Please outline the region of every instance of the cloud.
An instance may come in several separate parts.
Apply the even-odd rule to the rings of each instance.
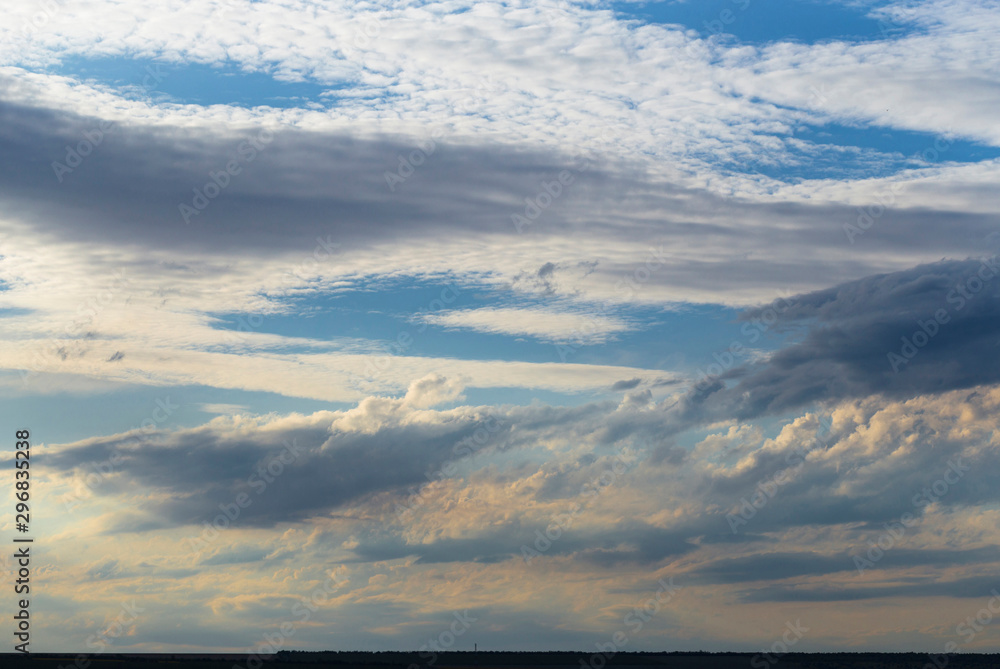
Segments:
[[[611,389],[615,391],[626,390],[631,390],[637,387],[641,383],[641,379],[637,378],[633,378],[633,379],[617,381],[612,385]]]
[[[681,554],[696,553],[689,575],[703,583],[747,583],[840,574],[847,580],[857,574],[853,555],[861,555],[906,513],[916,519],[871,571],[891,573],[916,567],[943,569],[993,562],[992,519],[975,520],[1000,494],[992,479],[974,474],[999,466],[990,417],[998,397],[996,388],[895,402],[876,397],[840,405],[832,415],[832,433],[817,440],[817,417],[808,414],[786,424],[773,439],[746,428],[708,436],[680,459],[658,460],[644,447],[637,462],[602,488],[599,498],[588,500],[587,486],[607,475],[615,460],[602,449],[591,450],[600,437],[587,434],[583,454],[575,459],[565,455],[541,466],[525,466],[503,475],[485,469],[470,478],[443,482],[424,491],[402,537],[381,525],[362,537],[355,549],[360,559],[373,560],[417,556],[423,561],[482,561],[516,557],[519,545],[534,546],[540,532],[561,535],[544,554],[552,559],[568,557],[607,567],[616,564],[665,564]],[[505,414],[518,434],[534,434],[524,446],[542,439],[523,414]],[[616,418],[624,409],[593,406],[585,411],[601,424]],[[958,529],[964,549],[958,552],[944,541],[949,527]],[[568,524],[566,511],[582,501],[588,510]],[[559,422],[567,427],[580,420],[580,414],[564,414]],[[642,517],[644,522],[623,523],[622,517]],[[632,435],[621,444],[644,444]],[[726,546],[743,546],[736,558]],[[560,517],[561,532],[550,524]],[[497,513],[509,519],[497,523]]]
[[[394,391],[429,371],[468,378],[467,385],[543,387],[562,391],[589,388],[651,372],[584,366],[552,368],[521,364],[400,357],[377,380],[363,372],[380,343],[362,338],[320,341],[261,332],[225,333],[216,314],[233,312],[258,317],[295,314],[297,296],[343,294],[392,267],[393,276],[454,280],[505,291],[532,304],[464,310],[434,315],[444,323],[493,332],[557,338],[583,327],[602,340],[633,326],[612,313],[616,304],[681,301],[758,302],[790,287],[817,287],[928,255],[908,242],[886,244],[870,234],[863,249],[850,249],[824,221],[851,213],[846,206],[731,201],[706,191],[660,181],[643,166],[622,161],[594,164],[527,234],[518,235],[509,224],[524,197],[574,161],[565,155],[492,144],[442,144],[414,178],[427,181],[388,198],[383,173],[400,152],[412,150],[404,137],[360,138],[284,128],[204,212],[204,222],[185,226],[176,210],[260,127],[241,132],[195,123],[189,128],[123,122],[57,189],[51,163],[101,121],[74,114],[4,103],[0,151],[14,164],[29,166],[0,176],[0,187],[17,215],[2,222],[7,242],[0,267],[5,305],[18,310],[0,323],[14,342],[1,361],[5,368],[89,375],[122,383],[177,383],[265,391],[337,401],[353,401],[375,390]],[[991,216],[901,209],[882,218],[887,225],[905,218],[924,248],[972,250],[974,236],[996,224]],[[589,235],[561,248],[558,263],[538,239],[558,240],[586,226]],[[279,236],[267,231],[273,217],[291,220]],[[385,247],[385,231],[408,243]],[[454,186],[471,195],[456,201],[447,194]],[[829,260],[832,239],[845,248]],[[121,353],[114,365],[96,365]],[[289,346],[310,349],[290,355]],[[887,254],[904,244],[910,251]]]
[[[895,38],[853,43],[838,40],[816,44],[778,42],[759,48],[717,39],[701,39],[681,25],[635,23],[599,5],[471,2],[438,5],[412,1],[386,8],[348,5],[294,6],[266,2],[241,4],[177,2],[138,14],[89,0],[44,13],[43,25],[31,28],[35,13],[12,4],[0,60],[41,69],[72,57],[95,58],[137,55],[176,67],[191,63],[225,65],[287,81],[308,81],[331,87],[334,111],[279,112],[290,118],[333,116],[343,122],[377,125],[390,120],[414,127],[446,117],[464,133],[516,137],[521,141],[581,145],[613,128],[606,141],[637,153],[649,151],[704,165],[706,151],[733,161],[759,158],[764,151],[779,161],[785,147],[781,139],[804,120],[862,120],[875,125],[939,131],[944,128],[997,142],[989,111],[996,106],[996,54],[985,45],[997,24],[995,11],[979,2],[940,0],[915,9],[891,6],[880,10],[921,29]],[[213,24],[212,34],[195,36],[183,26]],[[856,96],[858,90],[878,90],[880,95]],[[663,129],[662,133],[641,132],[650,126]],[[524,52],[538,55],[525,61]]]
[[[218,403],[203,403],[199,405],[199,410],[203,412],[212,414],[229,415],[246,412],[248,408],[247,406],[241,405]]]
[[[975,152],[1000,145],[995,115],[1000,99],[996,3],[949,0],[863,9],[901,19],[908,27],[884,39],[748,45],[678,26],[633,20],[600,3],[464,2],[369,5],[177,0],[137,11],[91,0],[34,7],[8,2],[0,32],[0,341],[3,392],[31,408],[41,394],[111,392],[133,387],[192,388],[201,410],[223,414],[203,424],[119,434],[111,426],[75,443],[46,445],[46,504],[73,502],[65,513],[47,513],[56,543],[44,627],[85,640],[108,614],[107,599],[143,593],[155,602],[129,647],[244,650],[242,630],[279,626],[288,608],[335,573],[351,577],[297,638],[304,647],[419,647],[463,606],[484,618],[478,641],[578,645],[613,628],[660,576],[686,576],[691,596],[653,620],[640,644],[755,644],[773,634],[761,604],[869,600],[864,607],[825,607],[814,643],[876,643],[889,638],[919,644],[951,634],[940,622],[995,585],[998,482],[997,283],[976,260],[1000,222],[997,160],[976,160]],[[685,336],[645,343],[627,308],[678,309],[690,304],[740,306],[753,363],[730,362],[689,393],[675,391]],[[546,345],[579,336],[591,344],[633,335],[651,369],[633,367],[628,349],[607,366],[496,359],[497,350],[461,346],[441,357],[385,354],[381,318],[453,329],[448,338],[525,337]],[[347,337],[304,336],[328,300],[382,298]],[[397,296],[446,282],[490,301],[420,317]],[[339,410],[253,416],[234,389],[346,404]],[[466,404],[482,387],[564,392],[567,404]],[[162,91],[112,80],[109,62],[163,66]],[[200,92],[177,85],[193,73],[226,80],[233,104],[193,105]],[[863,576],[853,566],[906,513],[915,521]],[[238,513],[194,561],[187,541],[220,515]],[[761,325],[783,342],[775,351],[748,341]],[[860,146],[806,140],[839,128]],[[904,155],[900,147],[923,140],[936,157]],[[959,140],[973,143],[968,151],[934,148]],[[310,92],[292,101],[288,81]],[[525,544],[540,554],[524,565]]]
[[[753,590],[747,590],[742,595],[742,601],[750,603],[759,602],[841,602],[903,597],[908,598],[925,597],[982,598],[996,589],[997,580],[990,576],[980,576],[948,581],[934,581],[927,579],[923,582],[879,587],[809,588],[782,586],[774,586]]]
[[[855,572],[856,568],[850,553],[822,554],[811,552],[775,553],[759,553],[743,557],[723,559],[711,562],[694,570],[693,575],[714,583],[749,583],[759,581],[778,581],[806,576],[821,576],[843,572]],[[985,546],[977,549],[939,549],[919,550],[899,548],[891,551],[891,566],[896,569],[918,566],[930,566],[938,568],[968,564],[974,565],[995,562],[997,546]],[[871,588],[869,598],[893,595],[878,588]],[[753,592],[749,601],[761,601],[765,589]],[[900,590],[910,590],[915,596],[921,586],[916,585]],[[977,594],[968,596],[980,596],[984,590],[978,590]],[[858,589],[850,592],[863,592],[868,589]],[[806,593],[811,591],[803,588],[799,592]],[[942,583],[942,589],[946,589],[948,584]],[[810,595],[803,594],[804,599]],[[832,594],[828,589],[827,596]]]
[[[855,525],[858,532],[875,532],[904,513],[935,518],[941,509],[992,503],[999,492],[994,484],[966,472],[1000,467],[993,449],[979,449],[977,441],[991,434],[988,418],[998,400],[995,389],[887,403],[877,397],[841,405],[833,415],[833,432],[818,442],[816,417],[808,414],[784,426],[777,436],[767,439],[750,427],[704,438],[684,459],[658,463],[640,425],[611,442],[632,452],[621,466],[606,449],[597,427],[625,414],[645,421],[665,420],[660,410],[602,403],[575,408],[531,407],[461,407],[435,411],[430,405],[457,400],[460,387],[440,376],[417,380],[401,398],[369,397],[350,410],[281,418],[219,417],[202,427],[157,433],[136,448],[128,435],[98,438],[54,449],[49,458],[53,471],[85,473],[86,462],[116,462],[115,471],[101,487],[102,494],[118,496],[152,491],[158,513],[142,510],[151,502],[127,505],[140,510],[130,527],[148,516],[171,525],[196,524],[244,491],[254,500],[239,520],[251,527],[326,517],[333,511],[369,506],[389,512],[416,493],[429,512],[468,485],[483,491],[505,480],[521,482],[503,495],[523,493],[516,524],[504,524],[504,546],[513,533],[543,528],[572,501],[590,502],[588,489],[608,477],[622,486],[601,483],[598,501],[617,497],[632,486],[643,495],[645,486],[670,482],[672,499],[698,500],[699,512],[661,526],[655,518],[638,525],[596,525],[561,543],[558,553],[608,547],[588,554],[593,559],[661,559],[700,537],[731,537],[745,529],[757,535],[809,526]],[[468,525],[469,542],[453,544],[455,559],[486,559],[497,550],[476,553],[474,536],[484,525],[476,520]],[[728,517],[746,516],[744,504],[762,489],[772,501],[734,529]],[[426,541],[419,550],[389,535],[383,540],[384,550],[437,554]],[[945,491],[929,492],[957,461],[961,472]],[[507,474],[493,468],[511,452],[524,453]],[[550,464],[531,464],[540,447],[558,454]],[[421,508],[414,509],[412,530],[420,527]],[[849,473],[839,471],[845,462],[853,463]],[[269,466],[282,473],[268,478]]]
[[[460,398],[461,386],[436,374],[414,382],[402,399],[371,397],[347,412],[321,412],[310,417],[295,416],[270,422],[239,415],[216,418],[203,427],[136,439],[130,434],[94,439],[52,454],[55,469],[73,471],[89,461],[115,462],[114,473],[104,483],[104,494],[136,494],[141,498],[111,531],[140,531],[212,520],[223,505],[231,505],[242,494],[252,500],[239,517],[246,526],[268,526],[320,516],[377,492],[400,490],[432,480],[443,464],[469,456],[483,448],[500,449],[511,447],[508,425],[482,410],[469,407],[442,412],[428,411],[432,405]],[[162,499],[152,491],[169,492],[169,499]]]
[[[403,405],[420,409],[426,409],[442,403],[455,401],[464,398],[461,393],[463,388],[460,383],[454,380],[450,380],[438,374],[432,374],[424,378],[412,382],[402,400]]]
[[[985,259],[953,260],[918,266],[907,270],[872,276],[749,310],[740,317],[755,335],[759,324],[779,330],[804,325],[807,331],[802,340],[776,351],[765,363],[735,367],[713,378],[706,378],[673,409],[678,420],[736,418],[744,419],[785,411],[813,403],[879,394],[904,398],[1000,382],[1000,365],[996,354],[1000,347],[1000,315],[997,298],[1000,293],[1000,264],[995,254]]]
[[[657,459],[651,435],[666,428],[668,417],[653,406],[619,406],[611,401],[575,407],[448,406],[459,398],[460,386],[438,375],[416,380],[400,397],[368,397],[352,409],[307,415],[219,417],[199,427],[153,431],[139,448],[124,434],[47,447],[53,497],[86,479],[94,462],[113,462],[114,469],[65,521],[61,546],[100,538],[114,554],[91,554],[79,574],[124,574],[109,581],[134,590],[138,578],[155,585],[165,574],[120,561],[120,547],[135,541],[166,542],[151,553],[182,556],[208,520],[232,505],[241,491],[253,501],[203,551],[197,567],[181,575],[188,598],[215,600],[220,587],[245,582],[288,596],[287,587],[268,578],[339,561],[355,576],[338,609],[408,620],[425,608],[430,587],[438,607],[476,608],[482,595],[493,610],[533,614],[510,582],[540,588],[557,608],[569,609],[578,588],[566,586],[567,575],[594,583],[610,606],[629,611],[642,574],[675,576],[691,593],[690,609],[698,620],[721,601],[743,615],[762,602],[871,601],[874,607],[923,596],[975,598],[996,561],[997,482],[989,473],[999,467],[994,420],[1000,401],[997,385],[901,400],[874,396],[835,404],[827,431],[814,413],[786,421],[772,434],[759,426],[731,423],[702,428],[696,440],[683,434],[685,458]],[[852,558],[866,553],[905,512],[916,520],[861,577]],[[246,481],[287,450],[292,442],[300,455],[270,472],[271,480],[260,494]],[[601,428],[627,413],[636,423],[608,445]],[[387,613],[376,606],[389,591],[402,610]],[[941,489],[950,462],[960,464],[963,474]],[[214,601],[215,610],[234,616],[241,603]],[[601,628],[585,605],[573,619]],[[524,563],[524,546],[540,553]],[[747,519],[733,530],[729,515]]]
[[[490,308],[455,310],[442,314],[433,314],[422,317],[424,321],[436,325],[455,328],[465,328],[494,334],[525,335],[552,343],[567,342],[603,343],[616,334],[630,329],[629,325],[619,318],[577,313],[569,313],[546,308]]]

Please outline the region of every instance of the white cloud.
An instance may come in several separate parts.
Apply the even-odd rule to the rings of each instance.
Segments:
[[[576,313],[544,308],[488,307],[477,309],[455,310],[439,314],[429,314],[422,317],[425,322],[451,328],[464,328],[494,334],[503,334],[515,336],[524,335],[550,342],[567,342],[592,344],[606,342],[615,335],[630,330],[629,325],[623,319],[596,314]]]
[[[347,85],[348,93],[327,111],[208,108],[169,105],[146,109],[52,77],[17,75],[47,87],[46,99],[83,109],[98,102],[104,116],[129,107],[131,117],[161,117],[177,124],[263,119],[314,129],[350,128],[354,133],[395,132],[419,136],[438,126],[459,137],[596,147],[641,155],[650,152],[678,167],[672,177],[726,159],[737,163],[785,154],[783,142],[772,135],[785,135],[802,122],[859,121],[928,132],[948,132],[1000,144],[990,111],[997,105],[997,54],[988,46],[997,26],[997,12],[976,2],[932,2],[919,8],[927,33],[866,43],[774,44],[760,49],[706,42],[674,27],[659,25],[631,26],[609,12],[570,3],[551,9],[533,3],[407,4],[367,11],[351,4],[251,3],[219,16],[224,3],[175,2],[130,12],[121,5],[82,1],[63,5],[29,38],[18,31],[35,10],[9,2],[5,62],[13,65],[49,62],[71,55],[97,57],[127,54],[174,63],[235,63],[248,71],[266,71],[278,78],[305,78],[329,85]],[[378,93],[377,97],[353,98],[351,87]],[[191,25],[214,25],[206,34],[188,30]],[[89,106],[64,96],[87,97]]]
[[[220,403],[203,403],[198,405],[200,411],[211,414],[228,415],[243,413],[248,411],[248,407],[243,405]]]

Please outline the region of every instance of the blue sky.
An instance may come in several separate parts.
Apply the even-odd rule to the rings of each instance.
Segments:
[[[72,651],[106,630],[132,599],[146,610],[108,643],[114,650],[252,652],[264,634],[295,620],[287,649],[417,649],[440,636],[457,611],[476,616],[475,643],[490,649],[589,649],[622,628],[625,613],[670,577],[682,588],[628,650],[742,650],[766,647],[797,619],[811,628],[796,650],[938,650],[951,640],[967,651],[994,650],[995,629],[966,640],[955,627],[989,600],[1000,535],[997,432],[1000,215],[999,49],[1000,8],[994,0],[851,1],[273,3],[221,0],[129,9],[88,1],[33,10],[8,2],[0,48],[0,425],[31,431],[39,463],[33,489],[39,552],[49,570],[38,594],[37,651]],[[301,622],[294,606],[325,587],[329,600]],[[217,520],[237,498],[252,500],[224,528]],[[884,535],[905,513],[918,519],[902,536]]]
[[[611,4],[611,8],[624,16],[646,22],[681,26],[699,33],[704,37],[723,37],[754,45],[793,41],[807,43],[830,41],[847,41],[854,42],[904,36],[917,30],[912,24],[882,16],[875,12],[893,3],[877,1],[850,3],[822,0],[781,0],[764,3],[753,0],[710,0],[699,2],[666,0],[662,2],[619,2]]]
[[[48,69],[53,73],[129,92],[138,97],[150,97],[158,100],[203,105],[228,105],[245,107],[266,106],[282,108],[302,106],[310,102],[327,102],[322,96],[341,86],[305,81],[278,80],[268,72],[247,71],[230,62],[219,64],[187,63],[174,63],[160,59],[116,57],[102,58],[69,57]]]

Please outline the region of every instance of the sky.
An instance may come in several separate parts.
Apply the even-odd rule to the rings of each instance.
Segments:
[[[996,651],[1000,632],[982,620],[1000,585],[1000,135],[1000,3],[993,0],[418,1],[172,0],[157,3],[48,0],[32,5],[4,0],[0,25],[0,429],[32,434],[32,651],[257,652],[266,648],[311,650],[591,650],[616,638],[617,651],[773,649],[795,627],[795,651]],[[1,520],[6,537],[18,536],[11,512]]]

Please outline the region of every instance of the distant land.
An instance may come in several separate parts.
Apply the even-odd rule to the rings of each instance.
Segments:
[[[830,669],[853,668],[876,669],[992,669],[1000,666],[1000,654],[966,654],[934,655],[923,653],[789,653],[778,656],[761,653],[653,652],[618,653],[607,659],[600,653],[558,651],[548,652],[443,652],[430,664],[427,653],[407,652],[390,652],[282,651],[269,658],[239,654],[171,653],[86,655],[73,653],[0,654],[0,666],[64,669],[137,669],[155,667],[173,667],[177,669],[283,669],[289,667],[328,667],[332,669],[469,669],[480,667],[495,669],[550,669],[556,667],[570,669],[644,668],[715,669],[746,667],[753,669]]]

